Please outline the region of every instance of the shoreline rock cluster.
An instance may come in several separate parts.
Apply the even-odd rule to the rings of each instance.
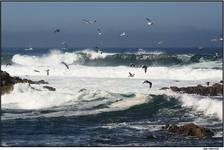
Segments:
[[[186,136],[192,136],[200,138],[206,137],[210,137],[214,136],[214,133],[210,130],[199,126],[194,124],[195,123],[188,123],[190,124],[186,124],[182,126],[178,126],[174,124],[167,124],[166,126],[162,127],[162,129],[167,131],[170,132],[181,135]]]
[[[37,84],[47,84],[49,83],[43,80],[35,81],[34,81],[27,79],[22,79],[18,77],[13,77],[9,75],[6,71],[1,71],[1,95],[5,94],[9,94],[13,89],[14,84],[19,83]],[[52,87],[46,86],[42,88],[45,88],[51,91],[55,91],[56,89]]]
[[[218,96],[223,95],[223,84],[217,83],[214,84],[210,86],[204,86],[200,85],[200,84],[196,86],[182,87],[170,86],[172,87],[164,87],[160,89],[162,90],[170,89],[175,92],[179,92],[191,94],[196,94],[204,96]]]

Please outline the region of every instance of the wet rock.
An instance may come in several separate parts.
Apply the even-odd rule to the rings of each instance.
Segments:
[[[38,81],[34,81],[27,79],[22,79],[18,77],[13,77],[9,75],[6,71],[1,71],[1,95],[3,94],[7,94],[11,92],[13,89],[14,84],[18,83],[22,83],[37,84],[49,84],[46,81],[42,80]]]
[[[191,94],[196,94],[206,96],[218,96],[223,94],[223,85],[219,83],[216,83],[211,86],[204,86],[200,85],[200,84],[196,86],[182,87],[170,86],[172,87],[168,88],[175,92],[181,92]],[[165,87],[161,88],[161,90],[166,90],[167,88],[168,87]]]
[[[188,123],[190,124],[186,124],[182,126],[178,126],[174,124],[169,124],[161,128],[164,130],[166,130],[170,132],[186,136],[192,136],[200,138],[205,137],[210,137],[214,136],[214,133],[210,130],[199,126],[192,123]]]
[[[50,91],[56,91],[56,89],[52,87],[48,86],[43,86],[43,88],[45,88],[49,90]]]
[[[81,89],[77,92],[82,92],[88,90],[84,88]]]
[[[4,85],[6,86],[1,86],[1,95],[4,94],[8,94],[13,90],[13,86],[9,85]]]
[[[43,80],[38,80],[40,81],[36,81],[36,84],[49,84],[49,83]]]
[[[36,84],[47,84],[49,83],[43,80],[38,81],[34,81],[27,79],[22,79],[18,77],[14,77],[15,82],[18,83],[23,83]]]

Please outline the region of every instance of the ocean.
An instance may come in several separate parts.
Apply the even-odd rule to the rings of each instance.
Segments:
[[[32,89],[28,84],[22,83],[15,84],[13,92],[1,96],[1,102],[2,114],[1,118],[2,124],[2,146],[204,146],[214,147],[223,146],[222,109],[222,96],[203,96],[192,94],[180,93],[176,93],[169,90],[159,90],[163,87],[178,86],[178,87],[195,86],[199,84],[206,85],[206,81],[212,84],[219,83],[222,79],[222,48],[216,48],[200,49],[194,48],[144,48],[140,50],[137,48],[104,48],[99,51],[94,49],[74,48],[65,49],[41,48],[28,51],[23,48],[5,48],[2,50],[1,65],[1,69],[8,72],[10,75],[33,80],[44,80],[49,82],[49,86],[56,88],[56,91],[50,91],[41,87],[44,85],[32,85]],[[167,124],[174,124],[181,125],[192,122],[198,125],[211,129],[215,134],[212,138],[203,138],[189,137],[178,135],[162,130],[161,127]],[[144,79],[152,82],[152,87],[150,90],[148,85],[143,83]],[[146,74],[141,66],[146,64],[148,67]],[[65,62],[70,67],[68,69],[60,62]],[[47,76],[46,69],[49,69],[49,76]],[[129,77],[129,72],[136,75]],[[135,64],[135,67],[130,67],[131,63]],[[5,67],[9,63],[13,64]]]

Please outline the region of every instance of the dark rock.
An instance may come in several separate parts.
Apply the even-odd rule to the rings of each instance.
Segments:
[[[12,92],[14,84],[18,83],[22,83],[37,84],[49,84],[43,80],[38,81],[34,81],[27,79],[22,79],[18,77],[11,77],[7,72],[3,71],[1,71],[1,96],[2,94],[6,94],[10,93],[11,90]]]
[[[179,92],[181,90],[179,88],[175,86],[171,86],[170,89],[175,92]]]
[[[81,89],[77,92],[82,92],[88,90],[84,88]]]
[[[13,90],[13,86],[9,85],[4,85],[6,86],[1,86],[1,95],[4,94],[8,94]]]
[[[49,84],[49,83],[43,80],[39,80],[41,81],[36,81],[36,84]]]
[[[186,124],[182,126],[178,126],[174,124],[164,126],[164,127],[161,128],[164,130],[166,130],[170,132],[186,136],[194,136],[199,138],[206,137],[210,137],[214,136],[214,133],[210,130],[199,126],[192,123],[188,123],[190,124]]]
[[[210,86],[204,86],[200,85],[200,84],[196,86],[182,87],[171,86],[170,89],[175,92],[181,92],[191,94],[196,94],[206,96],[218,96],[223,94],[223,85],[219,83],[215,83],[214,85]],[[167,89],[167,87],[163,87],[163,88],[160,89],[163,90]]]
[[[50,91],[56,91],[56,89],[52,87],[48,86],[43,86],[43,88],[45,88],[49,90]]]

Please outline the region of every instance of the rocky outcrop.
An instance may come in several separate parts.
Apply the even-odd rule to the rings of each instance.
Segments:
[[[50,91],[56,91],[56,89],[52,87],[48,86],[43,86],[43,88],[48,89]]]
[[[1,71],[1,95],[3,94],[7,94],[11,92],[13,89],[14,84],[18,83],[22,83],[37,84],[47,84],[49,83],[43,80],[38,81],[34,81],[27,79],[22,79],[18,77],[14,77],[10,76],[7,72],[3,71]]]
[[[161,90],[171,89],[171,90],[175,92],[179,92],[191,94],[196,94],[206,96],[218,96],[223,94],[223,84],[217,83],[216,83],[211,86],[204,86],[200,85],[200,84],[196,86],[182,87],[171,86],[170,88],[166,87],[161,88]]]
[[[185,136],[192,136],[200,138],[205,137],[210,137],[214,136],[214,133],[210,130],[199,126],[192,123],[188,123],[190,124],[186,124],[182,126],[178,126],[174,124],[169,124],[161,128],[164,130],[168,130],[166,131],[174,133],[176,134],[179,134]]]

